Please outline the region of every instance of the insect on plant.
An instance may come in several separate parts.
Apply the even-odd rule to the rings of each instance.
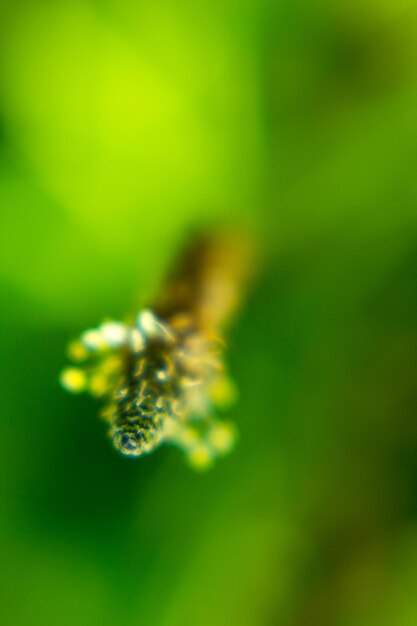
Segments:
[[[106,320],[96,328],[87,330],[69,345],[68,354],[74,364],[61,372],[61,385],[72,393],[88,392],[103,401],[102,417],[108,425],[108,432],[115,448],[125,456],[138,457],[151,452],[162,444],[169,443],[183,450],[192,466],[203,469],[211,466],[215,458],[227,454],[232,448],[236,438],[236,430],[233,424],[218,417],[218,411],[233,403],[236,396],[235,387],[228,374],[224,357],[225,346],[223,333],[238,304],[249,269],[251,254],[247,240],[224,233],[194,237],[192,244],[187,247],[151,306],[139,312],[134,318],[124,322]]]

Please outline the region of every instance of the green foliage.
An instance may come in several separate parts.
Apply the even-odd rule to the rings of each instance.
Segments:
[[[0,220],[2,340],[2,418],[0,422],[0,474],[1,622],[10,626],[117,626],[231,626],[410,626],[417,622],[416,408],[417,340],[417,179],[415,175],[417,83],[417,8],[415,0],[231,2],[136,2],[132,0],[14,1],[0,7]],[[152,297],[184,237],[197,225],[220,222],[245,224],[257,233],[264,253],[263,272],[230,336],[230,362],[242,396],[231,414],[241,435],[235,453],[203,475],[190,472],[168,448],[135,463],[111,453],[89,397],[68,398],[56,382],[68,340],[107,315],[117,320]]]

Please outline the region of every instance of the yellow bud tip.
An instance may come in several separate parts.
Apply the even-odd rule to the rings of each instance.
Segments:
[[[84,345],[79,341],[71,342],[68,348],[68,356],[71,360],[76,362],[80,362],[84,360],[88,357],[88,351]]]
[[[84,346],[89,350],[101,350],[107,347],[102,335],[99,331],[93,329],[85,331],[82,335],[81,340]]]
[[[212,447],[217,453],[222,454],[227,454],[232,448],[234,444],[236,437],[235,429],[231,424],[225,423],[224,424],[220,423],[213,426],[209,434],[209,442]]]
[[[111,375],[117,373],[122,370],[123,362],[120,357],[114,355],[110,355],[112,356],[105,357],[102,363],[100,368],[103,373],[107,375]]]
[[[116,348],[120,347],[124,345],[127,339],[128,333],[127,327],[123,323],[117,322],[113,322],[109,321],[102,324],[100,328],[100,333],[104,341],[109,347]]]
[[[82,370],[75,368],[66,368],[61,374],[60,381],[62,386],[68,391],[75,393],[80,393],[86,389],[87,381],[86,375]]]
[[[202,471],[209,469],[213,463],[213,456],[210,450],[205,444],[199,444],[194,446],[190,452],[188,458],[190,464],[194,469]]]
[[[183,427],[180,431],[177,436],[178,440],[183,447],[189,448],[196,444],[198,440],[198,433],[194,428],[190,427]]]
[[[90,381],[89,388],[90,393],[94,396],[99,397],[103,395],[107,392],[108,388],[108,381],[107,377],[101,374],[96,374],[92,376]]]
[[[238,395],[237,389],[235,384],[228,376],[223,376],[218,378],[214,384],[210,387],[210,393],[212,401],[217,407],[222,408],[227,408],[236,403]]]

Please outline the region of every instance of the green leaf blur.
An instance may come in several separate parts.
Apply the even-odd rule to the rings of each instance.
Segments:
[[[9,626],[411,626],[417,623],[417,322],[417,2],[413,0],[274,0],[213,2],[106,0],[4,0],[0,7],[0,272],[2,323],[0,454],[0,622]],[[231,415],[241,431],[235,452],[204,475],[190,471],[176,450],[165,449],[137,462],[118,457],[109,445],[92,399],[67,397],[57,384],[68,340],[107,317],[120,318],[152,295],[190,231],[223,223],[252,231],[263,253],[262,270],[230,335],[229,362],[241,396]]]

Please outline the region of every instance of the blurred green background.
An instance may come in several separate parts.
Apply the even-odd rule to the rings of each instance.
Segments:
[[[0,620],[6,626],[411,626],[417,622],[417,6],[416,0],[247,0],[219,2],[104,0],[2,1],[0,11],[0,242],[2,411],[0,425]],[[229,361],[242,396],[231,414],[241,433],[236,451],[204,476],[190,471],[177,451],[166,448],[136,463],[118,456],[109,446],[93,400],[66,396],[57,383],[68,340],[106,316],[123,317],[137,299],[153,294],[191,228],[226,221],[251,228],[265,254],[261,273],[230,336]]]

